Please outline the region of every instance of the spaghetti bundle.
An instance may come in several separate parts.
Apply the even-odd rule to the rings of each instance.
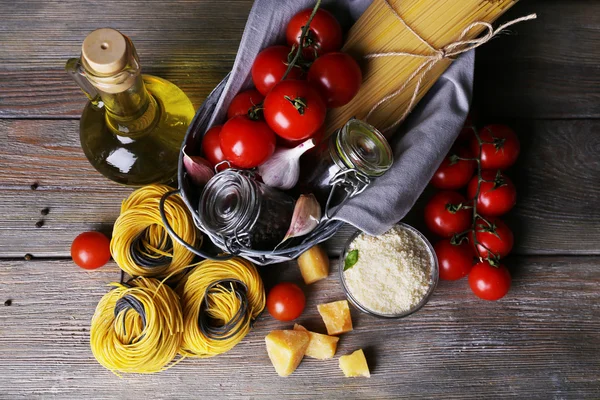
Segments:
[[[154,373],[168,368],[174,364],[168,365],[176,356],[182,342],[183,332],[183,322],[181,306],[178,297],[172,289],[153,278],[138,277],[126,284],[112,283],[113,289],[104,296],[98,304],[92,320],[90,334],[90,343],[93,354],[99,363],[116,374],[120,372],[129,373]]]
[[[111,253],[113,258],[122,270],[132,276],[166,277],[177,273],[189,266],[195,255],[178,243],[173,243],[163,225],[159,210],[159,204],[161,197],[173,189],[164,185],[149,185],[136,190],[122,203],[121,212],[114,225],[111,243]],[[200,245],[202,237],[198,235],[191,216],[182,199],[178,196],[172,196],[165,204],[165,213],[170,225],[176,233],[188,243],[192,245]]]
[[[180,352],[183,356],[206,358],[227,352],[241,341],[250,330],[252,321],[261,313],[265,306],[265,293],[262,281],[255,266],[242,258],[234,258],[226,261],[218,261],[206,260],[201,262],[179,282],[176,290],[180,294],[184,320],[184,329],[183,340]]]
[[[475,39],[485,29],[489,30],[483,45],[488,39],[492,23],[519,0],[374,0],[350,30],[342,51],[348,52],[357,60],[362,60],[363,83],[357,96],[347,105],[328,111],[325,132],[332,132],[339,128],[352,117],[364,119],[382,131],[399,123],[427,92],[451,63],[456,51],[475,47]]]

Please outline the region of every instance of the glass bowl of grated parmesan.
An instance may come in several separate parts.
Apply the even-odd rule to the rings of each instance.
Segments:
[[[358,309],[368,314],[384,318],[402,318],[414,313],[426,304],[433,293],[439,278],[438,263],[433,247],[421,232],[404,223],[399,223],[382,235],[374,236],[358,231],[349,238],[339,263],[340,279],[347,298]]]

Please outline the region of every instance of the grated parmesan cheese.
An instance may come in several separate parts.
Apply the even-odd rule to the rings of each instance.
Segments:
[[[377,313],[391,315],[406,312],[418,304],[425,296],[431,284],[431,270],[433,262],[432,255],[427,246],[414,232],[400,226],[395,226],[383,235],[377,236],[372,236],[362,233],[350,244],[349,250],[358,250],[358,261],[349,269],[344,272],[345,283],[352,296],[362,305],[366,308]]]

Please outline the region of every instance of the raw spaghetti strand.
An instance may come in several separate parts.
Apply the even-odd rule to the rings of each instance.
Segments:
[[[431,54],[426,55],[408,52],[390,52],[367,54],[365,58],[372,58],[406,56],[426,59],[407,79],[399,88],[384,97],[371,107],[365,118],[366,121],[381,106],[404,91],[409,84],[417,77],[416,84],[408,105],[405,110],[398,119],[388,127],[382,129],[383,132],[389,131],[404,121],[415,105],[416,99],[424,79],[429,71],[440,61],[444,59],[453,60],[454,57],[474,49],[486,43],[509,27],[520,22],[536,19],[538,15],[534,14],[512,20],[503,24],[494,30],[493,26],[489,23],[480,21],[473,22],[463,30],[456,41],[449,44],[438,50],[411,28],[402,17],[391,5],[388,0],[382,0],[387,8],[394,14],[398,21],[414,35],[417,39],[431,50]],[[470,31],[482,26],[486,33],[481,37],[468,40],[464,39]]]
[[[253,320],[261,313],[265,306],[265,293],[262,281],[255,266],[248,261],[237,257],[224,261],[205,260],[201,262],[179,282],[176,290],[180,295],[184,319],[184,334],[180,353],[184,356],[206,358],[227,352],[241,341],[249,331]]]
[[[137,277],[126,284],[112,283],[113,289],[104,296],[98,304],[91,323],[90,344],[92,352],[99,363],[116,374],[123,373],[155,373],[171,367],[177,363],[168,364],[176,357],[181,345],[183,336],[183,316],[179,298],[173,290],[155,278]]]
[[[114,225],[111,243],[111,253],[113,258],[122,270],[132,276],[143,276],[162,277],[175,275],[190,265],[195,255],[178,243],[173,243],[163,225],[159,210],[159,204],[161,197],[173,189],[164,185],[149,185],[136,190],[123,202],[120,215]],[[178,196],[172,196],[165,204],[165,213],[170,224],[177,234],[187,242],[193,245],[201,245],[202,236],[198,234],[190,214],[182,199]]]
[[[492,24],[518,0],[374,0],[348,32],[343,50],[360,61],[363,72],[363,82],[357,96],[347,104],[339,108],[328,110],[325,128],[326,132],[334,132],[353,117],[366,120],[390,138],[393,132],[389,127],[397,125],[430,89],[458,54],[491,39],[509,26],[505,25],[497,29],[490,29]]]

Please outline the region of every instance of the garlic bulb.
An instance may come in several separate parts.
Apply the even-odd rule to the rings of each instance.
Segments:
[[[296,202],[291,223],[289,228],[282,242],[282,243],[289,239],[289,238],[303,236],[309,233],[317,227],[321,219],[321,207],[313,194],[301,195],[299,199]]]
[[[258,167],[258,171],[264,182],[268,186],[285,190],[290,189],[295,186],[299,178],[300,168],[300,164],[299,159],[302,154],[316,145],[313,139],[309,139],[292,149],[284,148],[280,148],[276,149],[273,155],[264,163]]]
[[[183,159],[183,163],[188,174],[193,183],[201,187],[205,185],[214,175],[214,171],[210,163],[210,162],[199,156],[188,156],[186,153],[184,147],[183,152],[184,156]]]

